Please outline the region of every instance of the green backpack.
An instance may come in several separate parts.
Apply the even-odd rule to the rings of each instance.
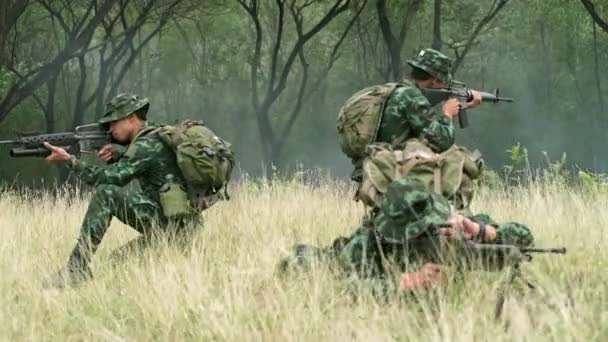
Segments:
[[[227,193],[227,187],[233,167],[234,159],[231,144],[215,135],[202,121],[185,120],[178,123],[174,126],[163,126],[157,129],[160,139],[174,149],[178,165],[188,185],[188,195],[192,206],[200,210],[206,209],[217,201],[230,198]],[[225,189],[222,194],[221,189]]]
[[[357,160],[365,156],[366,149],[369,144],[375,142],[381,120],[382,114],[388,98],[400,84],[397,83],[387,83],[385,84],[372,86],[361,90],[348,99],[341,109],[337,119],[337,132],[339,144],[343,152],[353,160]]]
[[[436,153],[418,139],[411,139],[406,142],[404,149],[394,150],[388,143],[381,143],[373,144],[368,147],[368,155],[363,162],[363,181],[357,193],[357,199],[361,200],[370,207],[379,207],[382,199],[389,183],[401,177],[408,177],[418,179],[429,189],[449,200],[456,210],[467,210],[473,198],[475,187],[474,181],[480,177],[483,165],[482,159],[478,151],[472,152],[462,146],[454,145],[443,153]]]

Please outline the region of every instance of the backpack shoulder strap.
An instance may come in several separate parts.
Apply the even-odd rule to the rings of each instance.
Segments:
[[[125,153],[125,156],[132,157],[134,156],[137,149],[135,142],[141,138],[150,134],[155,133],[161,130],[162,128],[163,127],[147,126],[146,126],[139,131],[133,139],[129,145]]]
[[[147,127],[142,128],[136,135],[131,143],[135,142],[138,139],[143,136],[144,136],[148,135],[154,131],[157,131],[161,129],[161,127],[149,126],[145,126]]]
[[[401,86],[401,84],[397,83],[386,83],[385,85],[384,83],[385,92],[384,99],[382,104],[380,110],[378,118],[374,132],[372,142],[376,142],[377,141],[377,137],[383,117],[386,105],[390,96],[397,88]]]

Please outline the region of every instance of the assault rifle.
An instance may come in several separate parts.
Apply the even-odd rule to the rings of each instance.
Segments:
[[[518,247],[514,245],[498,244],[489,244],[477,243],[470,241],[466,241],[466,245],[467,251],[474,255],[479,255],[489,258],[499,262],[506,267],[506,272],[498,289],[497,300],[495,308],[495,320],[500,319],[505,301],[508,294],[508,290],[517,278],[521,279],[529,289],[534,290],[535,286],[524,278],[521,273],[520,264],[525,261],[531,261],[534,253],[566,254],[566,247],[555,248]]]
[[[68,132],[41,134],[35,133],[20,133],[17,139],[0,141],[0,145],[10,145],[15,147],[10,150],[10,157],[47,157],[51,152],[43,146],[44,141],[53,145],[67,149],[72,149],[79,146],[79,152],[91,152],[100,148],[104,145],[110,143],[111,139],[110,133],[100,124],[88,124],[75,127],[74,132]]]
[[[422,88],[421,91],[433,106],[450,98],[457,98],[463,106],[458,115],[459,126],[465,129],[468,125],[468,119],[466,111],[466,103],[472,100],[473,96],[470,89],[466,88],[465,84],[457,81],[452,81],[447,88]],[[482,102],[490,102],[495,103],[503,101],[506,102],[513,102],[513,98],[507,98],[499,97],[499,90],[497,87],[493,93],[480,91]]]

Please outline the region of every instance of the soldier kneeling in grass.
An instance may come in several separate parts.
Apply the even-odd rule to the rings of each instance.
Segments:
[[[83,182],[94,187],[93,195],[80,228],[80,235],[65,267],[45,282],[45,287],[63,287],[93,277],[89,265],[108,228],[113,217],[132,227],[142,234],[141,238],[127,245],[131,247],[146,245],[154,235],[159,233],[174,238],[190,238],[192,231],[200,224],[200,213],[226,194],[219,191],[226,186],[232,169],[233,159],[230,144],[219,138],[200,122],[185,121],[173,126],[153,126],[146,123],[149,101],[130,94],[120,94],[111,100],[106,108],[106,113],[99,122],[109,128],[114,142],[129,146],[123,155],[118,155],[109,144],[99,150],[98,157],[109,164],[105,166],[93,166],[79,160],[64,149],[45,143],[45,147],[53,152],[45,159],[50,162],[67,164]],[[130,192],[121,188],[136,179],[142,189],[138,192]]]

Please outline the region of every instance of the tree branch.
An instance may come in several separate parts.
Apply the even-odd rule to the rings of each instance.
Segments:
[[[319,22],[318,22],[307,32],[298,38],[283,68],[278,85],[267,99],[264,105],[268,106],[273,103],[276,98],[280,95],[285,86],[287,78],[291,70],[293,63],[299,52],[307,42],[309,40],[316,34],[329,24],[335,17],[347,9],[350,3],[350,0],[346,0],[343,4],[342,0],[338,0],[334,5]],[[298,12],[292,8],[292,15],[297,22]]]
[[[255,42],[254,53],[251,61],[250,76],[251,80],[252,100],[253,107],[257,109],[260,103],[258,89],[258,73],[261,62],[261,48],[263,35],[258,13],[258,7],[257,0],[250,0],[250,5],[247,5],[246,1],[242,0],[237,0],[241,5],[249,14],[254,24],[255,32]]]
[[[87,46],[91,40],[94,32],[97,27],[110,10],[116,0],[104,0],[101,4],[97,13],[83,28],[75,37],[67,42],[65,46],[51,61],[40,68],[38,72],[26,81],[16,83],[12,85],[0,101],[0,122],[5,119],[9,112],[19,104],[26,98],[31,95],[43,84],[50,78],[55,70],[62,67],[71,57],[77,51]]]
[[[608,22],[604,21],[599,15],[595,8],[594,4],[589,0],[580,0],[581,2],[584,6],[586,10],[590,15],[595,23],[604,31],[608,34]]]
[[[452,67],[452,73],[455,74],[458,69],[461,65],[465,57],[473,45],[476,39],[487,24],[491,22],[499,12],[510,0],[500,0],[494,2],[490,9],[487,13],[480,21],[476,26],[472,33],[468,38],[465,44],[463,51],[458,54],[456,50],[457,57]]]
[[[278,56],[280,51],[282,40],[284,21],[284,14],[285,10],[284,6],[285,2],[281,0],[276,0],[276,4],[279,10],[278,21],[277,33],[274,46],[270,68],[269,81],[268,83],[267,94],[271,93],[275,83],[278,66]]]

